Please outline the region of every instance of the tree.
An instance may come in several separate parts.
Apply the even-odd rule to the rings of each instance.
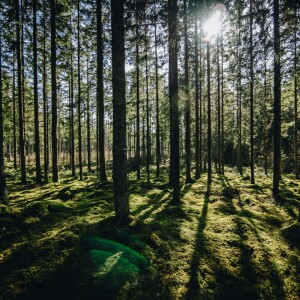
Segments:
[[[44,137],[43,135],[44,141],[44,182],[48,184],[48,178],[49,158],[49,154],[48,133],[48,110],[47,89],[47,74],[46,49],[46,0],[44,0],[43,7],[43,121]]]
[[[104,111],[104,104],[103,81],[103,36],[102,13],[102,1],[97,1],[97,99],[98,111],[99,133],[98,137],[100,162],[100,180],[106,183],[107,179],[105,161],[105,144]]]
[[[4,160],[3,141],[3,104],[2,97],[3,99],[2,86],[2,45],[1,32],[0,34],[0,203],[6,203],[8,200],[5,172],[4,167]]]
[[[77,57],[77,66],[78,74],[77,72],[78,84],[77,106],[78,120],[78,152],[79,168],[79,172],[80,180],[83,180],[82,161],[82,139],[81,118],[81,72],[80,57],[81,59],[80,52],[81,48],[80,39],[80,0],[78,0],[77,5]]]
[[[274,117],[273,121],[274,125],[274,147],[273,170],[273,195],[277,200],[279,197],[279,184],[281,177],[281,71],[280,54],[280,50],[279,11],[279,0],[274,0],[273,8],[274,10],[273,22],[274,28],[274,87],[273,85],[274,92]]]
[[[52,169],[53,179],[52,177],[53,182],[58,182],[58,163],[57,140],[57,89],[56,66],[57,62],[56,51],[56,0],[51,0],[51,84],[52,106],[52,126],[51,130],[52,142]]]
[[[202,169],[202,161],[201,156],[202,154],[200,150],[201,146],[200,140],[201,140],[200,126],[199,121],[200,123],[199,116],[199,61],[198,56],[199,48],[198,27],[197,14],[195,14],[195,19],[194,24],[195,22],[194,49],[194,54],[195,76],[195,157],[196,171],[195,178],[199,180]],[[201,108],[201,104],[200,102],[200,106]]]
[[[177,32],[177,0],[168,0],[168,30],[169,34],[168,38],[169,56],[169,87],[170,109],[170,138],[171,142],[170,157],[170,175],[171,183],[173,186],[173,196],[172,201],[175,205],[180,203],[180,184],[179,180],[180,174],[179,151],[179,118],[178,95],[178,62],[177,53],[178,49],[177,40],[178,39]]]
[[[140,151],[140,68],[139,63],[140,65],[139,46],[139,39],[138,8],[138,0],[136,0],[136,23],[137,21],[136,28],[135,36],[136,42],[135,48],[136,66],[136,153],[137,175],[137,180],[140,180],[141,176],[140,167],[141,162]]]
[[[38,74],[37,51],[37,0],[33,0],[33,54],[34,88],[34,117],[35,139],[35,152],[36,158],[35,156],[36,170],[36,182],[37,184],[41,184],[41,176],[40,153],[40,149],[39,126],[39,115],[38,92]]]
[[[254,102],[254,81],[253,60],[253,0],[250,0],[250,44],[249,48],[250,54],[250,156],[251,182],[253,184],[255,183],[254,172]]]
[[[185,96],[186,100],[185,105],[185,144],[186,166],[186,183],[190,183],[193,181],[191,177],[191,129],[190,131],[191,123],[191,105],[189,89],[189,66],[188,62],[189,58],[188,35],[187,5],[186,0],[184,2],[184,59],[184,67],[185,71],[184,80]]]
[[[207,44],[207,146],[208,166],[208,173],[207,177],[208,191],[212,180],[212,155],[211,150],[212,146],[211,119],[211,84],[210,79],[211,81],[210,74],[210,42],[208,39]]]
[[[115,211],[116,217],[119,222],[125,222],[130,212],[127,185],[127,177],[126,154],[127,149],[126,142],[126,110],[125,87],[125,59],[124,14],[124,3],[120,0],[111,0],[111,7],[112,39],[112,73],[113,95],[113,183],[115,207]]]
[[[22,184],[26,184],[26,174],[25,155],[25,151],[24,130],[24,115],[23,100],[22,95],[23,97],[22,87],[23,83],[22,82],[22,70],[21,53],[20,26],[20,15],[19,0],[15,0],[16,25],[16,38],[17,54],[18,86],[18,102],[19,124],[19,151],[21,166],[21,180]]]

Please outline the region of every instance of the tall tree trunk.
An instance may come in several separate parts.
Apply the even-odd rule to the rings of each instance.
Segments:
[[[146,165],[147,179],[147,183],[150,184],[150,163],[151,157],[150,138],[150,122],[149,109],[150,111],[149,102],[149,85],[148,66],[148,51],[147,30],[145,26],[145,50],[146,72],[145,77],[146,75],[146,137],[146,146],[147,148]]]
[[[99,162],[100,171],[99,175],[102,182],[106,182],[107,180],[105,161],[105,142],[104,109],[104,99],[103,76],[103,36],[102,13],[102,1],[97,1],[97,94],[98,116],[98,128],[99,132],[98,137],[99,157],[100,163]]]
[[[264,122],[264,139],[263,143],[264,155],[264,169],[265,175],[268,175],[268,158],[267,139],[267,97],[268,99],[267,90],[267,52],[266,39],[264,39],[264,102],[263,106]]]
[[[199,61],[198,57],[199,53],[198,29],[197,14],[195,17],[195,34],[194,38],[195,42],[194,46],[195,76],[195,159],[196,169],[195,178],[199,180],[201,174],[200,169],[201,168],[200,163],[200,147],[199,118]],[[201,52],[200,55],[201,57]]]
[[[73,58],[73,54],[72,33],[72,19],[70,15],[70,26],[71,30],[70,35],[70,82],[70,109],[71,129],[70,127],[71,135],[71,175],[74,176],[76,171],[75,164],[75,140],[74,119],[74,85]]]
[[[51,130],[52,142],[52,172],[53,176],[52,181],[54,182],[58,182],[58,161],[57,140],[57,102],[58,104],[57,95],[57,89],[56,66],[56,59],[57,61],[56,54],[56,0],[51,0],[51,85],[52,107],[52,126]]]
[[[125,41],[124,18],[124,2],[120,0],[111,0],[112,42],[112,51],[113,105],[113,183],[115,206],[115,214],[119,222],[124,222],[128,217],[130,212],[129,207],[129,202],[127,182],[127,175],[126,152],[127,148],[126,143],[126,115],[125,66]]]
[[[141,172],[140,167],[141,163],[140,148],[140,74],[140,70],[139,66],[140,62],[139,51],[139,37],[138,10],[138,0],[136,0],[136,22],[137,20],[136,29],[136,80],[136,130],[136,135],[137,133],[136,140],[136,154],[137,174],[137,180],[141,180]]]
[[[222,28],[221,37],[221,172],[224,176],[225,173],[224,160],[224,55],[223,34],[223,30]],[[222,16],[222,21],[223,19],[223,14]]]
[[[14,150],[13,154],[14,160],[14,169],[17,169],[17,142],[16,125],[16,93],[15,88],[16,90],[15,81],[15,53],[13,50],[13,146]]]
[[[251,177],[250,175],[251,183],[253,184],[255,183],[254,172],[254,82],[253,61],[253,4],[253,0],[250,0],[250,161]]]
[[[178,65],[177,56],[178,48],[177,21],[177,0],[168,0],[168,28],[169,34],[168,38],[169,54],[169,86],[170,108],[170,136],[171,146],[170,153],[170,176],[171,182],[173,186],[173,196],[172,201],[175,205],[180,203],[180,175],[179,140],[179,117],[178,94]]]
[[[243,170],[242,165],[243,167],[242,158],[242,110],[241,95],[242,91],[241,86],[241,46],[240,48],[241,40],[241,5],[239,1],[238,6],[238,34],[237,57],[238,63],[237,61],[238,66],[237,91],[237,101],[238,111],[237,116],[238,136],[237,163],[239,172],[242,176]]]
[[[218,173],[221,173],[221,91],[220,64],[220,39],[218,36],[217,41],[217,89],[217,142],[218,146],[217,155],[217,159],[218,165],[217,163]]]
[[[37,22],[36,18],[37,14],[37,0],[33,0],[33,60],[34,82],[34,113],[35,147],[35,152],[36,174],[36,182],[37,184],[41,184],[42,180],[41,172],[40,157],[40,149],[39,126],[39,114],[38,91],[38,72],[37,49]]]
[[[275,199],[279,199],[279,182],[281,178],[281,75],[280,52],[280,47],[279,14],[279,0],[274,0],[274,147],[273,170],[273,195]]]
[[[17,42],[16,40],[17,48],[17,58],[18,80],[18,96],[19,124],[19,151],[21,166],[21,180],[22,184],[26,184],[26,171],[25,152],[24,129],[24,113],[23,102],[22,95],[23,97],[22,88],[22,72],[21,51],[20,28],[20,15],[19,0],[15,0],[16,22],[16,34]]]
[[[207,41],[207,145],[208,165],[208,177],[207,175],[208,191],[212,180],[212,151],[211,138],[212,140],[211,133],[211,95],[210,74],[210,43],[211,42]]]
[[[81,45],[80,44],[80,0],[78,0],[77,5],[77,54],[77,58],[78,78],[78,93],[77,98],[78,96],[77,103],[78,123],[78,150],[79,170],[79,174],[80,180],[83,180],[82,161],[82,139],[81,118],[81,73],[80,58],[81,58],[80,49]]]
[[[47,89],[47,79],[46,52],[46,1],[48,0],[44,0],[43,7],[43,12],[44,16],[43,21],[43,113],[44,135],[44,182],[48,184],[48,178],[49,158],[48,137],[48,110]]]
[[[185,75],[184,77],[185,95],[186,100],[185,105],[185,152],[186,174],[186,183],[190,183],[193,181],[191,177],[191,132],[190,128],[191,124],[191,105],[189,89],[189,66],[188,62],[189,58],[188,37],[188,28],[187,11],[186,7],[187,5],[186,0],[184,0],[184,65]]]
[[[159,87],[158,80],[159,82],[158,73],[158,60],[157,31],[157,20],[156,18],[154,31],[155,41],[155,79],[156,99],[156,177],[159,177],[160,173],[160,163],[161,159],[160,146],[161,148],[160,141],[160,133],[159,114]]]
[[[3,123],[3,104],[2,102],[3,98],[2,87],[3,89],[2,82],[2,45],[1,32],[0,35],[0,203],[7,203],[8,201],[7,188],[6,184],[5,169],[4,164],[4,160],[3,141],[4,143],[3,136],[3,130],[4,132]]]
[[[87,59],[87,152],[88,168],[88,172],[91,172],[91,138],[90,117],[90,94],[89,69],[89,65],[88,56]]]
[[[299,129],[298,120],[298,98],[297,94],[298,88],[297,65],[297,54],[298,56],[297,49],[297,30],[298,28],[297,23],[298,25],[297,18],[297,10],[296,1],[295,3],[295,21],[296,23],[294,37],[294,159],[295,171],[294,169],[296,179],[299,179],[299,172],[298,151],[298,133]],[[299,217],[300,219],[300,215],[299,213]]]

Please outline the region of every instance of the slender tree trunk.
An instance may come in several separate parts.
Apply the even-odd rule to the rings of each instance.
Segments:
[[[185,103],[185,147],[186,179],[186,183],[190,183],[193,181],[191,177],[191,132],[190,128],[191,124],[191,105],[189,89],[189,66],[188,62],[189,58],[188,37],[188,25],[186,4],[186,0],[184,0],[184,65],[185,75],[184,79],[185,91],[186,102]]]
[[[29,4],[25,1],[21,0],[21,7],[20,11],[21,15],[21,75],[22,79],[21,82],[22,86],[21,90],[22,94],[23,110],[23,135],[24,139],[25,155],[24,153],[25,159],[25,166],[26,164],[26,156],[27,154],[28,161],[28,165],[30,165],[29,141],[28,139],[26,140],[26,108],[25,87],[25,58],[24,51],[25,53],[24,46],[25,48],[24,37],[24,17],[26,9],[25,5]]]
[[[160,173],[160,163],[161,159],[160,146],[161,148],[160,141],[160,133],[159,114],[159,90],[158,79],[159,81],[158,74],[158,61],[157,32],[157,19],[155,22],[155,29],[154,33],[155,39],[155,79],[156,99],[156,177],[159,177]]]
[[[51,130],[52,142],[52,171],[53,175],[52,182],[58,182],[58,162],[57,139],[57,102],[58,104],[57,95],[57,89],[56,66],[56,11],[56,0],[51,0],[51,80],[52,112],[52,126]]]
[[[218,173],[221,173],[221,91],[220,64],[220,40],[218,36],[217,41],[217,88],[217,138],[218,150],[217,155],[218,169]]]
[[[3,101],[2,88],[3,88],[2,83],[2,45],[1,32],[0,35],[0,203],[7,203],[8,201],[8,197],[7,190],[5,173],[4,158],[3,143],[4,145],[3,134],[4,130],[3,125],[3,106],[2,99]]]
[[[17,169],[17,142],[16,125],[16,95],[15,88],[16,90],[15,81],[15,53],[13,50],[13,146],[14,150],[13,154],[14,160],[14,169]]]
[[[264,152],[264,171],[267,176],[268,174],[268,158],[267,139],[267,97],[268,99],[267,92],[267,51],[265,39],[264,40],[264,103],[263,107],[264,117],[264,140],[263,144]]]
[[[145,56],[146,64],[146,75],[146,124],[146,144],[147,150],[146,163],[147,181],[147,183],[150,184],[150,163],[151,157],[150,138],[150,122],[149,109],[150,111],[149,102],[149,85],[148,66],[148,47],[147,42],[148,44],[147,37],[147,30],[145,26],[145,48],[146,58]]]
[[[198,179],[200,178],[200,147],[199,122],[199,61],[198,57],[199,53],[198,28],[197,16],[195,16],[195,34],[194,38],[195,42],[194,47],[195,75],[195,162],[196,166],[195,178]],[[200,55],[201,57],[201,52]]]
[[[43,7],[44,18],[43,23],[43,113],[44,135],[44,182],[48,184],[48,178],[49,158],[48,137],[48,111],[47,90],[47,86],[46,55],[46,0],[44,0]]]
[[[40,157],[40,149],[39,126],[39,115],[38,92],[38,72],[37,49],[37,24],[36,20],[37,10],[37,5],[36,1],[38,0],[33,0],[33,60],[34,82],[34,117],[35,139],[35,152],[36,174],[36,182],[37,184],[41,184],[42,180],[41,172]]]
[[[72,32],[72,18],[70,15],[70,26],[71,30],[70,35],[70,82],[70,111],[71,129],[70,127],[71,135],[71,176],[75,176],[76,171],[75,164],[75,143],[74,116],[74,85],[73,56]]]
[[[78,96],[77,103],[78,124],[78,152],[79,168],[79,172],[80,180],[83,180],[82,161],[82,139],[81,118],[81,71],[80,60],[81,56],[80,52],[81,48],[80,41],[80,0],[78,0],[77,5],[77,59],[78,79],[78,93],[77,98]]]
[[[125,66],[125,43],[124,20],[124,2],[120,0],[111,0],[112,42],[112,49],[113,93],[113,183],[115,206],[115,211],[116,217],[120,223],[126,221],[130,213],[127,182],[127,174],[126,153],[127,149],[126,142],[126,115]]]
[[[26,184],[26,171],[25,152],[24,129],[24,112],[22,94],[23,96],[22,89],[22,70],[21,53],[21,49],[20,44],[21,46],[20,33],[20,17],[19,0],[15,0],[16,20],[16,34],[17,42],[16,40],[17,48],[17,58],[18,80],[18,96],[19,124],[19,151],[21,166],[21,180],[22,184]]]
[[[89,62],[87,57],[87,152],[88,168],[88,172],[91,172],[91,138],[90,117],[90,94],[89,69]]]
[[[221,172],[224,176],[225,173],[224,162],[224,54],[223,35],[223,30],[222,28],[221,37]],[[222,16],[222,21],[223,19],[223,14]]]
[[[297,49],[297,31],[298,27],[297,26],[298,22],[297,22],[295,27],[294,40],[294,151],[295,171],[294,169],[296,179],[299,179],[299,172],[298,151],[298,133],[299,129],[298,122],[298,98],[297,94],[298,88],[297,65],[297,54],[298,56]],[[295,4],[295,22],[297,19],[297,8]],[[299,217],[300,219],[300,215],[299,213]]]
[[[238,68],[237,89],[238,114],[237,115],[238,136],[238,149],[237,154],[238,168],[239,172],[242,176],[243,170],[242,165],[243,167],[242,158],[242,112],[241,95],[242,91],[241,90],[241,46],[240,48],[241,40],[241,28],[240,30],[241,24],[241,5],[242,4],[238,3],[238,39],[237,52]]]
[[[104,98],[103,75],[103,36],[102,13],[102,1],[97,1],[97,96],[98,114],[98,118],[99,122],[98,127],[99,132],[98,136],[99,156],[100,161],[99,165],[100,169],[100,181],[105,182],[107,181],[105,161],[105,142],[104,109]]]
[[[137,22],[136,27],[136,75],[136,114],[137,112],[136,119],[136,135],[137,133],[136,140],[136,154],[137,174],[137,180],[141,180],[141,172],[140,167],[141,163],[140,150],[140,76],[139,72],[140,72],[139,66],[140,62],[139,53],[139,39],[138,41],[139,35],[138,12],[138,8],[137,6],[138,0],[136,0],[136,18]]]
[[[207,116],[207,137],[208,141],[207,142],[208,162],[208,175],[207,179],[208,187],[208,191],[212,180],[212,155],[211,150],[212,152],[211,138],[212,140],[211,133],[211,96],[210,75],[210,43],[208,40],[207,45]]]
[[[170,160],[171,158],[170,167],[170,174],[171,182],[173,186],[173,193],[172,204],[180,204],[180,165],[179,148],[180,144],[179,135],[179,117],[178,94],[178,63],[177,58],[178,48],[177,39],[178,41],[177,30],[177,0],[168,0],[168,27],[169,35],[168,39],[169,51],[169,86],[170,108],[170,135],[171,147]]]
[[[253,0],[250,0],[250,160],[251,178],[251,183],[253,184],[255,183],[254,172],[254,82],[253,61],[253,4]]]
[[[279,197],[279,182],[281,178],[281,75],[280,52],[280,47],[279,14],[279,0],[274,0],[274,147],[273,170],[273,195],[277,200]]]
[[[199,136],[200,134],[199,141],[199,157],[200,155],[199,162],[199,170],[201,175],[203,172],[203,156],[204,150],[203,146],[204,134],[203,130],[204,126],[204,122],[202,108],[203,105],[202,100],[202,93],[203,81],[202,83],[203,77],[203,70],[204,70],[202,62],[202,35],[201,24],[200,22],[199,43],[199,48],[200,46],[199,53],[200,53],[199,58],[199,108]]]

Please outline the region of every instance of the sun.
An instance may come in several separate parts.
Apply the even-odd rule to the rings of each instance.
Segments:
[[[221,13],[220,11],[216,11],[204,24],[203,27],[207,38],[210,39],[217,35],[220,32],[222,23],[221,20]]]

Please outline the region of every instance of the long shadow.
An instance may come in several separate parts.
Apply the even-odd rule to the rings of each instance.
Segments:
[[[167,202],[170,197],[170,196],[166,198],[166,194],[170,192],[166,191],[161,191],[160,193],[156,194],[148,195],[147,203],[144,204],[139,207],[135,210],[133,212],[134,215],[138,215],[139,218],[144,220],[145,219],[149,217],[153,212],[166,202]]]
[[[199,272],[199,268],[200,260],[203,255],[205,251],[205,239],[204,230],[206,226],[207,214],[208,212],[209,196],[210,195],[206,194],[201,214],[198,225],[194,252],[192,256],[191,267],[191,272],[190,279],[188,285],[188,290],[186,294],[186,299],[201,299],[200,296],[201,293],[200,288],[199,276],[200,276]]]

